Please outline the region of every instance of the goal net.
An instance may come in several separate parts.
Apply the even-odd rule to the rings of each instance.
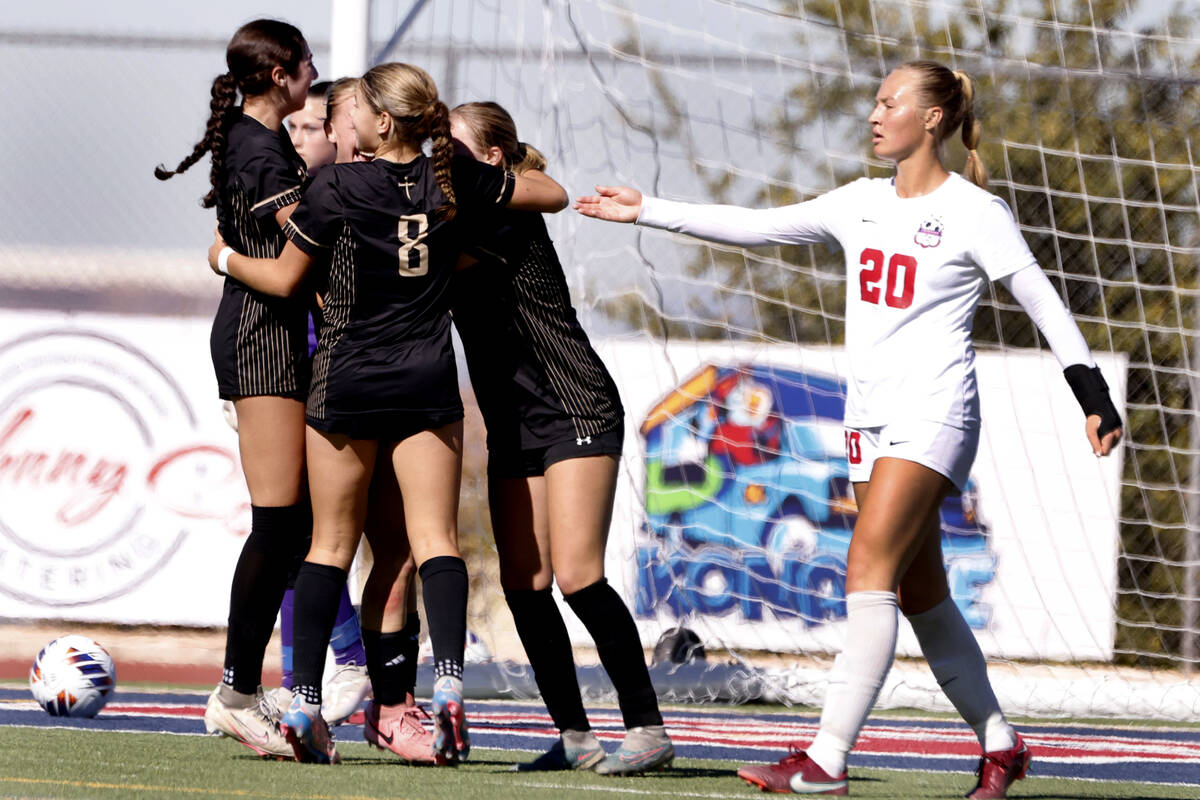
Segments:
[[[866,118],[881,78],[899,62],[932,57],[974,77],[983,132],[980,154],[1044,269],[1080,324],[1128,425],[1116,455],[1092,458],[1076,403],[1028,316],[993,286],[974,320],[984,431],[967,491],[942,505],[942,540],[951,591],[989,658],[996,689],[1009,713],[1193,719],[1200,707],[1200,505],[1199,206],[1194,132],[1200,125],[1200,29],[1193,2],[1096,0],[372,0],[364,23],[329,26],[325,3],[280,10],[307,32],[323,78],[336,78],[341,31],[367,30],[367,61],[404,60],[427,67],[448,103],[493,99],[512,111],[522,138],[548,154],[551,174],[579,196],[598,184],[623,184],[672,199],[764,206],[796,202],[889,167],[872,156]],[[95,31],[0,29],[0,64],[14,74],[43,74],[63,103],[24,102],[29,124],[0,128],[12,198],[0,208],[0,602],[0,619],[221,626],[228,610],[224,593],[250,517],[233,434],[222,418],[205,349],[220,283],[203,265],[213,217],[195,204],[208,188],[207,161],[163,185],[150,175],[156,162],[176,163],[203,131],[210,83],[236,24],[213,16],[189,31],[158,31],[106,19]],[[626,442],[608,552],[607,575],[631,606],[664,697],[819,704],[829,667],[843,640],[845,556],[856,512],[847,484],[843,342],[845,277],[841,254],[818,247],[736,249],[584,218],[568,210],[547,219],[581,319],[618,383],[626,411]],[[483,431],[463,373],[468,416],[460,529],[472,576],[470,673],[486,690],[511,696],[535,693],[500,587],[487,509]],[[948,708],[903,621],[897,664],[881,696],[882,705]],[[611,696],[585,632],[565,606],[590,699]],[[87,148],[57,115],[64,102],[90,131]],[[944,155],[953,170],[966,160],[956,140]],[[702,644],[705,660],[686,661],[689,640]]]
[[[624,184],[670,198],[760,206],[798,202],[860,176],[887,175],[888,165],[872,157],[866,121],[877,85],[892,66],[917,57],[939,60],[974,77],[992,190],[1008,202],[1034,252],[1077,319],[1127,421],[1125,444],[1114,457],[1097,462],[1085,442],[1079,410],[1034,326],[1002,289],[993,286],[975,320],[985,435],[968,490],[942,507],[943,543],[952,593],[986,650],[1001,701],[1015,713],[1187,717],[1196,709],[1197,505],[1200,435],[1196,414],[1197,172],[1190,134],[1197,124],[1200,30],[1186,7],[1149,3],[1022,2],[681,0],[658,4],[592,1],[377,3],[371,9],[377,59],[425,64],[451,103],[494,98],[513,112],[522,138],[548,153],[551,173],[578,195],[599,184]],[[844,272],[840,254],[806,246],[742,250],[586,219],[565,211],[550,222],[579,313],[622,389],[629,429],[607,566],[635,612],[647,649],[680,625],[694,632],[708,654],[706,664],[658,666],[654,675],[669,696],[820,702],[824,674],[841,643],[846,549],[855,511],[846,480],[842,359]],[[480,450],[468,455],[463,524],[477,552],[472,624],[498,655],[521,659],[494,577]],[[901,659],[881,698],[883,704],[945,707],[936,685],[918,660]],[[952,142],[945,162],[959,169],[966,154]],[[907,630],[898,653],[920,656]]]

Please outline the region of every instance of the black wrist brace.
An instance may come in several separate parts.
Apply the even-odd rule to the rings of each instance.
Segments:
[[[1102,438],[1108,433],[1122,426],[1122,422],[1109,394],[1109,388],[1098,367],[1087,367],[1082,364],[1068,366],[1064,371],[1064,375],[1083,411],[1086,416],[1097,415],[1101,420],[1097,435]]]

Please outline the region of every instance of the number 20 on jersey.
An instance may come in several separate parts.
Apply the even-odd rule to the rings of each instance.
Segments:
[[[888,258],[879,249],[865,248],[860,255],[860,263],[863,267],[859,274],[860,292],[861,299],[865,302],[878,305],[881,300],[890,308],[905,309],[912,305],[917,267],[916,259],[911,256],[897,253]]]

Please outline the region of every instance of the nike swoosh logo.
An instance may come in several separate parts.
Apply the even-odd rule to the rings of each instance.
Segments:
[[[624,763],[634,765],[642,761],[648,760],[667,749],[664,745],[655,748],[635,753],[622,753],[619,759]]]
[[[240,731],[245,739],[259,745],[266,746],[269,741],[268,733],[264,732],[257,736],[250,732],[243,726],[239,726]]]
[[[861,218],[861,222],[866,223],[875,224],[876,220],[865,218]]]
[[[367,723],[370,728],[378,738],[390,745],[393,743],[394,735],[384,735],[378,728],[371,724]]]
[[[825,792],[842,788],[847,785],[847,781],[839,781],[811,783],[802,779],[798,773],[789,780],[789,785],[794,793],[810,793]]]

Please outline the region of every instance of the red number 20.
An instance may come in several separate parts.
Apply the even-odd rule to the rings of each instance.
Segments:
[[[914,257],[896,253],[887,262],[886,292],[882,292],[879,284],[883,276],[885,257],[882,251],[872,248],[862,250],[859,263],[865,267],[860,273],[860,293],[862,301],[874,304],[879,304],[881,294],[886,305],[893,308],[904,309],[912,305],[917,264]]]

